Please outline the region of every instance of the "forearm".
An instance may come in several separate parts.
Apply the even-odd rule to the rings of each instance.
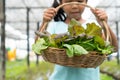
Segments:
[[[110,27],[108,27],[111,37],[112,41],[111,39],[112,42],[110,43],[115,47],[115,51],[118,51],[118,41],[116,36],[113,32]]]

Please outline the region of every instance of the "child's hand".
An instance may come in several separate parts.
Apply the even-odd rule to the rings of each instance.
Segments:
[[[57,12],[55,8],[48,8],[50,9],[46,9],[43,14],[43,22],[47,22],[52,20],[56,14]]]
[[[102,22],[103,20],[107,22],[108,18],[108,17],[105,11],[100,9],[91,9],[91,10],[96,17],[99,24],[100,23],[102,26],[101,22],[102,24],[101,20]]]

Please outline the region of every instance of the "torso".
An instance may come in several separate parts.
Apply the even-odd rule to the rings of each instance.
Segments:
[[[59,65],[55,65],[55,67],[54,71],[49,80],[99,80],[100,79],[99,76],[99,67],[97,68],[78,68],[63,66]],[[52,34],[54,33],[59,34],[60,33],[64,33],[68,31],[67,28],[68,30],[68,24],[63,22],[51,22],[49,25],[47,30]],[[90,20],[87,20],[89,21],[85,21],[82,25],[84,26],[85,29],[86,27],[86,23],[90,22],[94,22]]]

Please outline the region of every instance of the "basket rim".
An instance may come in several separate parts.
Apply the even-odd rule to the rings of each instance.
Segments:
[[[98,53],[96,55],[99,55],[107,57],[109,55],[105,54],[98,54],[101,52],[94,51],[87,51],[90,53],[86,54],[80,54],[83,55],[89,55],[91,53],[92,54],[92,52],[95,53]],[[43,51],[44,53],[45,50],[52,49],[57,50],[66,51],[66,49],[62,48],[50,47],[49,47]],[[73,55],[76,56],[81,56],[79,55]],[[96,54],[93,54],[94,55]]]

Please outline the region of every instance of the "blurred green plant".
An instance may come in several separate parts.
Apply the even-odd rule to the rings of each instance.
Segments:
[[[36,79],[41,77],[43,80],[48,80],[48,73],[49,75],[51,71],[52,73],[53,68],[53,64],[52,64],[45,62],[40,62],[39,65],[35,65],[37,64],[34,62],[30,62],[30,67],[27,67],[27,62],[24,60],[20,60],[22,61],[14,61],[12,62],[8,61],[6,65],[6,80],[38,80]]]
[[[112,80],[114,79],[106,74],[100,74],[101,79],[99,80]]]
[[[114,78],[116,79],[114,80],[120,80],[120,65],[118,65],[116,60],[114,59],[115,60],[108,61],[104,61],[104,62],[100,67],[101,72],[105,73],[112,76]]]
[[[7,61],[6,66],[6,80],[39,80],[39,78],[43,78],[40,80],[48,80],[49,75],[52,73],[54,65],[53,64],[42,61],[43,62],[39,62],[39,65],[36,65],[36,62],[32,61],[31,63],[30,61],[30,66],[28,69],[26,60],[22,60],[20,61],[12,61],[14,62]],[[111,80],[113,79],[109,76],[105,74],[101,74],[101,80]],[[103,66],[102,64],[101,68]],[[104,65],[106,64],[105,62]]]

